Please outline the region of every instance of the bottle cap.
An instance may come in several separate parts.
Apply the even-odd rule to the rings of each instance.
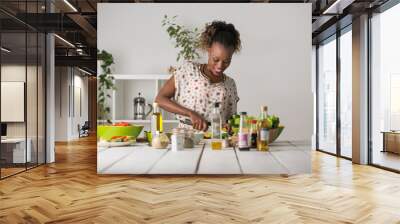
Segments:
[[[247,115],[247,112],[240,112],[240,115]]]
[[[261,110],[263,111],[267,111],[268,109],[268,107],[266,106],[261,106]]]
[[[153,105],[154,109],[156,107],[158,107],[158,103],[154,102]]]

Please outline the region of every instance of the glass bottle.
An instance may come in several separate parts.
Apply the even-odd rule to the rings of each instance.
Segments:
[[[153,103],[153,113],[151,119],[151,132],[153,136],[155,135],[157,131],[159,132],[163,132],[163,121],[158,104],[159,103]]]
[[[257,128],[258,132],[262,129],[260,128],[265,128],[269,129],[271,128],[271,124],[268,119],[268,115],[267,113],[268,107],[266,106],[262,106],[261,109],[261,113],[258,121],[257,122]]]
[[[260,151],[265,151],[269,150],[268,142],[269,136],[269,132],[267,128],[261,128],[260,130],[258,139],[257,144],[257,149]]]
[[[240,115],[240,120],[238,136],[238,146],[239,150],[249,150],[249,144],[248,139],[249,141],[249,135],[247,125],[247,113],[245,112],[241,112]]]
[[[214,106],[213,111],[211,115],[211,138],[214,139],[220,139],[221,137],[221,116],[219,108],[219,103],[215,103]]]
[[[257,122],[256,120],[251,120],[250,123],[251,123],[250,130],[250,144],[251,148],[257,148],[257,141],[258,131],[256,126]]]

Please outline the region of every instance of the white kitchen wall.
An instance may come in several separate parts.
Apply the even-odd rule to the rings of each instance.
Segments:
[[[215,20],[224,20],[235,25],[241,35],[243,49],[238,55],[234,56],[231,65],[225,72],[236,80],[240,99],[238,106],[238,111],[246,111],[253,115],[258,115],[260,105],[269,105],[269,113],[278,115],[286,128],[279,140],[302,140],[311,141],[313,126],[313,99],[311,81],[311,4],[266,4],[262,3],[230,4],[226,3],[200,4],[193,3],[189,4],[119,4],[99,3],[98,8],[98,24],[97,28],[98,36],[98,48],[106,50],[113,54],[115,62],[114,71],[117,74],[165,74],[169,65],[177,65],[176,59],[177,51],[161,24],[164,14],[171,16],[178,15],[177,22],[188,27],[196,27],[203,28],[205,23]],[[204,56],[200,61],[205,61]]]
[[[141,96],[145,98],[147,104],[152,104],[155,97],[156,81],[152,80],[142,80],[138,82],[134,80],[116,80],[116,86],[119,91],[116,91],[116,114],[115,118],[118,120],[134,119],[133,102],[134,98],[138,96],[139,93],[141,93]],[[149,108],[146,104],[146,114],[149,110]],[[150,114],[147,118],[148,119],[150,118]]]

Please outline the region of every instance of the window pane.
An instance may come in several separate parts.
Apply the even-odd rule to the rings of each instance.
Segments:
[[[1,50],[1,104],[0,108],[1,112],[1,122],[3,127],[1,145],[1,176],[2,178],[25,170],[26,161],[30,162],[30,141],[26,141],[26,135],[25,104],[26,76],[26,33],[22,32],[10,33],[1,33],[1,47],[8,50]]]
[[[341,128],[341,155],[351,158],[352,156],[352,35],[351,30],[341,35],[340,40],[340,78],[340,106],[341,114],[340,112]]]
[[[383,132],[387,132],[400,129],[400,65],[399,61],[400,43],[400,32],[398,24],[400,24],[400,3],[392,8],[380,14],[375,15],[372,19],[372,80],[372,140],[373,144],[372,149],[372,163],[398,170],[400,170],[400,157],[398,153],[400,153],[400,134],[391,133],[385,134],[387,138],[385,140]]]
[[[335,39],[325,44],[320,46],[318,50],[318,61],[319,67],[318,76],[318,102],[319,118],[318,127],[319,137],[318,141],[319,145],[319,149],[332,153],[336,153],[336,41]]]
[[[37,165],[37,115],[37,89],[37,63],[38,59],[37,54],[37,43],[38,37],[36,32],[27,32],[27,49],[28,47],[27,56],[27,78],[26,82],[27,86],[27,93],[26,97],[27,109],[26,107],[27,115],[27,137],[29,144],[31,153],[30,154],[30,161],[27,163],[28,169]]]
[[[39,37],[38,44],[38,61],[39,59],[38,68],[38,164],[43,164],[45,161],[45,86],[45,62],[46,58],[45,45],[46,41],[45,38],[45,34],[39,32],[38,39]]]

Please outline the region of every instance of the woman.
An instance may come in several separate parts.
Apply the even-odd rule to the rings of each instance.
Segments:
[[[221,118],[224,123],[231,115],[236,113],[238,98],[235,81],[224,73],[231,63],[232,55],[241,49],[240,35],[233,25],[222,21],[215,21],[205,26],[205,31],[201,34],[200,47],[208,52],[208,60],[207,64],[200,64],[192,62],[188,62],[177,68],[173,75],[165,84],[157,95],[156,100],[160,107],[168,111],[176,114],[177,118],[180,122],[179,127],[192,127],[198,130],[206,131],[210,120],[210,116],[213,110],[214,104],[218,102],[221,114]],[[188,117],[192,125],[188,125]],[[174,100],[170,99],[174,97]]]

